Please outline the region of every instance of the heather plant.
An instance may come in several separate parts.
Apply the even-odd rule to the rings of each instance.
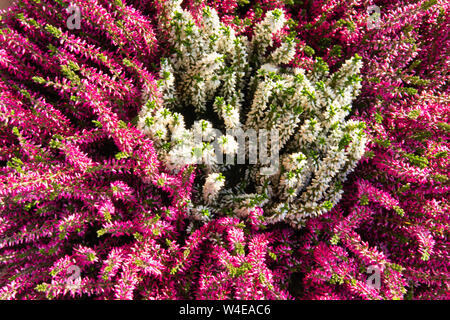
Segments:
[[[289,278],[277,261],[289,260],[287,249],[292,241],[282,232],[260,233],[262,208],[255,208],[246,221],[224,217],[187,232],[186,216],[196,171],[188,167],[175,173],[167,171],[159,160],[153,142],[132,124],[142,99],[162,100],[150,68],[159,50],[152,21],[131,6],[119,1],[21,1],[2,16],[0,36],[0,70],[1,163],[0,174],[0,299],[51,299],[70,298],[119,299],[191,299],[200,298],[221,299],[290,298],[286,288]],[[69,30],[66,24],[71,12],[66,11],[70,4],[79,6],[82,18],[79,29]]]
[[[335,68],[349,56],[358,53],[363,59],[361,94],[354,104],[360,112],[357,118],[366,122],[369,141],[363,163],[350,178],[352,182],[346,189],[345,196],[338,207],[323,218],[309,223],[311,241],[323,237],[327,240],[319,245],[329,252],[341,252],[360,257],[352,260],[354,276],[361,281],[367,277],[364,270],[373,265],[379,266],[383,278],[381,290],[374,291],[381,298],[393,298],[392,291],[388,286],[397,287],[395,297],[411,299],[447,299],[449,290],[448,212],[448,134],[449,112],[447,80],[448,76],[448,60],[445,53],[448,49],[448,4],[444,1],[419,1],[412,3],[406,1],[346,2],[326,2],[314,1],[311,8],[297,6],[299,21],[297,30],[313,51]],[[326,299],[368,298],[366,283],[360,282],[356,291],[348,274],[338,284],[331,278],[342,277],[341,267],[346,258],[330,268],[329,259],[317,258],[318,248],[303,252],[302,260],[310,261],[303,270],[305,289],[312,294],[308,297]],[[376,29],[367,28],[368,7],[376,3],[381,9],[380,26]],[[383,257],[387,262],[377,261],[376,256]]]
[[[83,282],[77,292],[92,294],[101,292],[101,286],[94,286],[95,278],[91,276],[96,262],[98,271],[113,245],[109,236],[98,238],[97,231],[103,230],[103,234],[118,236],[125,234],[129,224],[124,215],[133,213],[114,208],[136,200],[134,188],[129,186],[132,174],[156,183],[158,163],[150,140],[124,122],[129,116],[120,104],[127,105],[132,111],[137,87],[157,85],[154,80],[142,66],[155,46],[152,29],[147,26],[140,27],[147,35],[150,51],[130,60],[114,54],[108,41],[100,42],[101,36],[91,23],[100,16],[108,21],[110,38],[127,43],[122,30],[130,30],[127,24],[118,27],[116,18],[102,14],[105,10],[98,2],[91,2],[91,11],[84,16],[84,33],[92,35],[83,39],[65,30],[67,2],[62,4],[33,1],[21,1],[3,17],[0,39],[2,43],[1,76],[1,109],[3,128],[1,190],[2,231],[1,246],[1,298],[39,298],[45,290],[49,297],[63,294],[67,268],[73,264],[82,268]],[[141,198],[133,207],[142,213],[146,205]],[[51,279],[52,287],[40,284]],[[142,21],[136,12],[133,22]],[[114,153],[130,156],[114,158]],[[131,42],[129,50],[136,48]]]
[[[358,74],[361,64],[358,56],[348,60],[338,71],[330,75],[326,64],[318,59],[312,72],[307,74],[303,69],[287,67],[297,49],[294,40],[286,36],[279,46],[271,52],[267,50],[273,43],[273,36],[286,25],[284,11],[277,9],[267,12],[265,18],[255,25],[252,40],[236,35],[232,28],[221,23],[216,11],[207,6],[203,10],[202,20],[198,26],[189,12],[181,8],[181,1],[166,1],[160,24],[167,34],[173,54],[161,62],[159,87],[164,102],[160,106],[153,100],[147,101],[140,113],[138,127],[150,136],[158,147],[160,158],[168,168],[176,172],[194,163],[201,162],[202,173],[194,187],[198,196],[193,198],[193,218],[206,221],[217,215],[234,214],[244,217],[257,205],[264,208],[267,222],[286,221],[297,227],[302,225],[307,217],[318,215],[332,208],[340,200],[342,183],[365,151],[364,123],[356,121],[347,121],[352,99],[358,94],[360,88]],[[264,167],[262,163],[239,166],[237,160],[230,163],[229,158],[257,147],[250,142],[246,145],[228,132],[247,131],[251,130],[271,132],[271,148],[261,141],[266,137],[259,137],[258,151],[272,156],[280,150],[279,166]],[[213,143],[219,144],[220,153],[227,154],[227,162],[223,165],[214,152]],[[228,130],[225,135],[215,134],[219,130]]]

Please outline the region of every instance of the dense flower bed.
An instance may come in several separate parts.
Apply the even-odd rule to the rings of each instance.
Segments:
[[[450,299],[449,214],[450,105],[448,84],[449,4],[446,0],[383,1],[153,0],[20,0],[0,17],[0,299]],[[220,129],[219,148],[227,157],[252,148],[224,133],[228,129],[278,130],[279,154],[276,170],[262,175],[262,165],[218,163],[214,157],[210,135]],[[69,22],[79,12],[81,28],[69,28]],[[204,139],[200,143],[191,137],[199,132]],[[371,281],[374,270],[380,281]]]

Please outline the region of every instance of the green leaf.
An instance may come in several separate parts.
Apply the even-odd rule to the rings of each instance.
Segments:
[[[306,45],[303,50],[305,54],[306,55],[310,57],[311,57],[315,54],[315,50],[311,47]]]
[[[130,155],[126,152],[120,152],[116,154],[115,157],[118,160],[124,159],[129,157]]]
[[[101,122],[97,120],[92,120],[93,124],[98,128],[102,128],[102,126],[103,126]]]
[[[57,38],[61,38],[63,32],[54,26],[49,24],[46,24],[44,28],[44,29],[55,37]]]
[[[17,127],[13,127],[12,131],[14,135],[19,136],[20,136],[20,133]]]
[[[375,121],[380,124],[381,124],[383,120],[383,116],[378,112],[376,112],[375,115]]]
[[[43,78],[38,76],[34,76],[33,78],[32,76],[32,80],[35,82],[39,84],[45,84],[47,81]]]
[[[393,206],[393,210],[399,215],[403,217],[404,215],[404,210],[398,206]]]
[[[429,164],[429,162],[427,158],[419,156],[412,154],[405,154],[405,156],[409,161],[412,164],[421,168],[426,168]]]
[[[365,206],[369,204],[369,199],[367,195],[365,194],[364,194],[360,197],[359,201],[360,205],[361,205]]]

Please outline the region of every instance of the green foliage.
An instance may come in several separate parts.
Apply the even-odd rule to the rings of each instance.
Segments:
[[[421,168],[425,168],[429,165],[429,161],[427,158],[411,154],[406,153],[404,156],[407,158],[410,163]]]
[[[48,32],[56,38],[58,38],[58,39],[62,37],[62,31],[54,26],[49,24],[46,24],[44,28]]]

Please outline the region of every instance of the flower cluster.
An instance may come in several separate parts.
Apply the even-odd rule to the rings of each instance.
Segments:
[[[222,217],[195,229],[189,226],[186,219],[196,172],[194,166],[171,173],[158,159],[155,143],[135,126],[137,113],[143,100],[161,104],[162,99],[152,74],[159,48],[153,22],[132,6],[119,1],[21,1],[2,15],[0,70],[0,116],[2,124],[0,131],[0,299],[82,298],[109,299],[145,299],[248,298],[285,299],[290,297],[285,284],[290,280],[276,260],[289,259],[287,248],[291,242],[282,230],[259,234],[256,227],[263,210],[255,208],[248,223],[236,218]],[[82,13],[82,30],[68,30],[66,23],[70,13],[66,9],[71,5],[77,5]],[[216,177],[210,177],[203,194],[206,200],[214,195]]]
[[[300,68],[287,67],[295,55],[296,45],[292,38],[285,36],[277,48],[271,51],[267,49],[274,45],[274,35],[281,32],[287,23],[283,10],[275,9],[267,12],[263,20],[256,24],[251,40],[244,36],[238,36],[233,28],[221,22],[216,11],[208,6],[204,7],[201,21],[197,24],[190,12],[181,8],[181,1],[166,1],[162,11],[160,25],[167,35],[173,54],[161,62],[159,87],[163,100],[160,106],[153,100],[147,101],[140,112],[138,127],[156,142],[162,162],[175,172],[198,162],[205,167],[194,188],[203,190],[203,197],[193,197],[192,211],[196,212],[199,206],[208,212],[204,219],[235,212],[243,216],[256,205],[264,207],[268,222],[288,221],[295,227],[301,226],[308,217],[316,216],[331,209],[340,199],[346,176],[353,170],[365,149],[364,123],[346,119],[351,109],[351,102],[360,90],[359,71],[362,65],[360,56],[347,60],[334,74],[329,74],[328,66],[320,59],[309,74]],[[271,154],[272,165],[268,168],[259,163],[239,167],[239,152],[252,151],[258,147],[259,159],[264,160],[263,154]],[[249,141],[246,145],[241,137],[250,132],[259,134],[258,141]],[[267,132],[271,133],[271,147],[267,146]],[[220,152],[218,157],[214,144],[218,144]],[[227,156],[227,162],[222,164],[223,153]],[[233,133],[222,135],[221,130]]]
[[[383,280],[379,298],[436,299],[448,299],[449,285],[448,263],[449,259],[448,237],[449,233],[449,176],[448,165],[450,112],[448,90],[446,83],[448,76],[448,60],[445,53],[449,48],[448,36],[449,23],[446,17],[450,6],[444,1],[376,1],[381,13],[379,29],[368,29],[368,7],[375,4],[371,0],[359,3],[330,1],[314,1],[313,8],[298,7],[298,32],[311,46],[309,50],[321,55],[330,65],[340,65],[349,55],[359,54],[363,57],[362,90],[355,103],[358,109],[355,118],[365,121],[370,142],[363,161],[351,178],[352,182],[345,189],[345,197],[337,207],[320,219],[309,222],[310,234],[303,239],[307,244],[302,251],[302,259],[312,260],[301,272],[307,275],[304,282],[310,292],[308,298],[323,299],[375,298],[367,295],[367,288],[351,279],[362,280],[370,275],[364,272],[371,265],[379,266]],[[330,267],[333,252],[359,257],[341,260],[339,265]],[[311,250],[310,242],[321,243],[320,248]],[[332,277],[342,279],[337,289]],[[352,273],[343,274],[340,268],[350,268]],[[328,258],[318,258],[326,249]],[[300,51],[296,57],[303,58]]]

